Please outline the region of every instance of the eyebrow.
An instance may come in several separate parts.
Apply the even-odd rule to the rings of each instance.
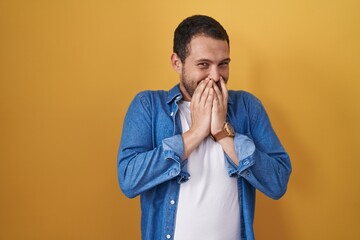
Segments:
[[[194,61],[198,63],[199,62],[213,62],[209,59],[204,58],[200,59]],[[230,58],[226,58],[220,61],[221,62],[229,62],[232,60]]]

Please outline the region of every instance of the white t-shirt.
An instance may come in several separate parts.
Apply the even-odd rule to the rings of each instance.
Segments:
[[[240,239],[240,216],[238,190],[236,178],[230,178],[227,173],[226,162],[223,150],[220,144],[216,142],[209,136],[190,154],[186,167],[191,177],[187,182],[181,184],[179,196],[174,238],[176,240],[202,239],[211,240],[236,240]],[[191,127],[190,102],[181,101],[179,105],[179,110],[183,133]]]

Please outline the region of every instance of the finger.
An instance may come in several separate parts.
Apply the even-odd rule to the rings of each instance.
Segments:
[[[211,88],[209,89],[209,93],[206,99],[205,106],[206,107],[212,107],[213,105],[214,97],[215,93],[214,95],[214,90],[215,89]]]
[[[228,95],[228,91],[227,86],[223,77],[221,75],[220,80],[221,88],[223,99],[227,104]]]
[[[209,93],[212,92],[213,92],[213,80],[209,80],[200,98],[200,101],[203,106],[205,105],[209,96]],[[211,97],[213,97],[212,95]],[[213,93],[212,94],[213,96]]]
[[[202,81],[201,81],[196,88],[192,97],[192,102],[196,102],[196,103],[200,101],[201,96],[207,84],[207,80],[206,79]]]
[[[215,93],[216,96],[213,97],[217,98],[220,102],[222,99],[222,93],[218,85],[219,84],[214,84],[214,88],[213,86]]]

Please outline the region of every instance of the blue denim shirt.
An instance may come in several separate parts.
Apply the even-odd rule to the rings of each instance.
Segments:
[[[127,197],[132,198],[140,195],[142,217],[141,221],[142,239],[147,240],[173,239],[179,191],[182,183],[189,180],[190,176],[186,169],[186,161],[182,161],[184,153],[181,124],[178,112],[178,102],[183,98],[178,85],[168,91],[149,91],[139,92],[130,105],[124,121],[121,143],[118,154],[118,176],[121,189]],[[267,115],[260,101],[252,95],[244,91],[229,91],[227,121],[231,123],[235,130],[235,148],[239,161],[238,165],[234,164],[225,152],[228,176],[238,178],[238,191],[240,203],[241,240],[249,240],[254,239],[253,225],[255,202],[255,190],[257,189],[271,198],[278,199],[285,193],[291,170],[290,160],[274,131]]]

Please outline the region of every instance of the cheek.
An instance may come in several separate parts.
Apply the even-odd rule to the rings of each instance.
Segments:
[[[205,69],[194,69],[193,75],[194,73],[194,78],[196,78],[198,80],[203,80],[207,78],[209,76],[210,72],[209,70]]]
[[[197,72],[196,75],[194,73],[194,79],[197,81],[205,80],[209,75],[209,73],[203,72]]]
[[[196,83],[200,82],[200,81],[205,79],[209,74],[205,71],[194,68],[188,70],[186,76],[190,81]]]
[[[220,73],[224,76],[228,76],[229,74],[229,68],[227,67],[228,68],[224,68],[220,70]]]
[[[221,77],[222,75],[225,80],[226,83],[229,77],[229,69],[226,70],[222,70],[220,73]]]

